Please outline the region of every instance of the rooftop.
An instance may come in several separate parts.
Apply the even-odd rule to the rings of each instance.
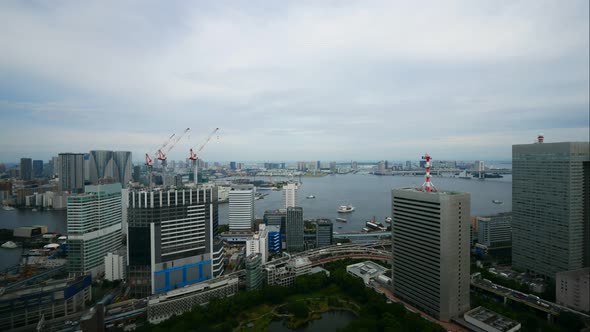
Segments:
[[[486,308],[480,306],[465,313],[463,317],[473,319],[491,327],[500,331],[508,331],[521,324],[518,322],[510,319]]]
[[[371,279],[385,273],[388,270],[384,267],[371,261],[363,262],[347,266],[346,270],[350,273],[362,278],[362,277],[368,275]]]
[[[433,192],[429,192],[429,194],[448,195],[460,195],[464,194],[463,192],[449,191],[431,191]],[[406,187],[404,188],[394,188],[397,190],[402,190],[412,192],[417,192],[428,193],[420,188],[410,187]]]

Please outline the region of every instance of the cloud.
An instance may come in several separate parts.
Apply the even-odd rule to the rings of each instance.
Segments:
[[[251,160],[329,158],[409,158],[414,143],[430,137],[458,147],[447,151],[449,158],[477,158],[476,137],[502,136],[523,139],[522,133],[577,128],[588,132],[589,44],[588,1],[525,1],[478,3],[461,1],[407,3],[386,1],[305,2],[191,3],[161,4],[157,2],[4,2],[0,4],[0,45],[0,76],[10,78],[0,81],[0,120],[22,132],[44,131],[46,141],[35,150],[23,149],[20,153],[39,153],[45,157],[65,150],[126,145],[139,157],[144,149],[187,126],[203,137],[214,127],[222,127],[223,141],[209,152],[211,158]],[[18,159],[20,146],[34,147],[38,139],[30,134],[17,140],[6,131],[0,132],[0,160]],[[496,158],[510,158],[505,140],[494,140]],[[93,140],[77,141],[73,133],[86,132]],[[408,147],[399,150],[398,142]]]

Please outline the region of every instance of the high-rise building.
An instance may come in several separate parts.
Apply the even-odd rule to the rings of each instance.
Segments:
[[[468,310],[470,306],[470,248],[469,244],[470,216],[470,197],[469,193],[424,191],[413,188],[392,189],[392,238],[393,258],[392,275],[394,294],[430,315],[440,320],[446,321]]]
[[[43,161],[41,160],[33,160],[32,165],[33,176],[36,178],[40,178],[43,177]]]
[[[405,166],[405,170],[412,170],[412,165],[411,161],[406,161]]]
[[[235,161],[231,161],[230,164],[230,168],[231,170],[235,170],[237,169],[237,165]]]
[[[116,182],[120,182],[124,186],[132,180],[133,167],[132,162],[132,153],[129,151],[114,151],[113,156],[115,170],[114,174]]]
[[[332,161],[329,165],[330,165],[330,172],[332,173],[336,173],[337,171],[337,169],[336,162]]]
[[[298,187],[297,183],[288,183],[287,185],[283,187],[283,193],[284,207],[286,208],[293,207],[297,206],[297,197]]]
[[[136,182],[140,182],[141,172],[141,166],[134,166],[133,169],[133,181]]]
[[[588,266],[590,229],[589,225],[590,219],[589,209],[590,203],[590,146],[588,142],[561,142],[512,145],[512,154],[513,175],[512,184],[512,208],[513,212],[512,229],[512,267],[554,280],[556,273],[563,271],[577,270]]]
[[[200,186],[195,189],[180,189],[140,191],[130,190],[129,195],[127,247],[128,253],[128,278],[132,295],[138,297],[143,297],[212,278],[223,273],[223,244],[218,237],[218,217],[217,188],[213,186]]]
[[[325,246],[329,246],[333,244],[333,226],[332,222],[328,219],[320,219],[316,221],[316,249]]]
[[[351,164],[351,168],[354,170],[358,170],[358,165],[357,161],[352,161]]]
[[[303,209],[300,207],[287,207],[286,222],[286,247],[288,252],[296,252],[305,250],[304,236],[304,232]]]
[[[59,176],[58,191],[68,191],[76,193],[83,191],[84,187],[84,155],[80,153],[60,153],[58,161],[59,169]]]
[[[566,306],[577,311],[588,312],[590,311],[590,298],[588,295],[590,292],[590,269],[589,267],[577,270],[560,272],[556,274],[556,303],[562,305]]]
[[[114,167],[113,152],[108,150],[94,150],[89,152],[89,164],[88,168],[89,176],[89,181],[94,184],[97,184],[100,179],[109,178],[114,179]]]
[[[254,234],[252,238],[251,238],[246,241],[246,258],[252,254],[260,254],[262,263],[264,265],[267,261],[269,252],[268,237],[268,230],[266,229],[266,225],[260,223],[259,227],[259,231]]]
[[[268,250],[269,254],[275,254],[280,252],[282,246],[280,230],[280,226],[272,225],[267,225],[266,228],[268,236]]]
[[[233,187],[229,194],[229,225],[230,231],[252,231],[254,216],[254,204],[255,190],[252,185],[238,185]]]
[[[263,262],[260,253],[253,253],[246,256],[245,262],[246,278],[246,282],[247,290],[251,290],[258,289],[262,287],[264,275],[262,269]]]
[[[109,184],[107,185],[85,186],[85,193],[68,197],[67,202],[68,259],[68,272],[72,275],[80,275],[91,273],[94,277],[105,271],[104,258],[108,253],[118,250],[122,245],[122,215],[121,184]]]
[[[506,213],[487,217],[477,217],[478,243],[482,244],[489,248],[511,247],[512,242],[512,229],[511,225],[512,221],[512,217],[511,213]]]
[[[126,269],[127,265],[126,260],[127,257],[125,248],[122,248],[114,252],[110,252],[104,257],[105,273],[105,279],[110,281],[121,280],[126,279]]]
[[[23,180],[27,180],[27,181],[32,179],[32,159],[30,158],[21,158],[20,163],[20,178]]]

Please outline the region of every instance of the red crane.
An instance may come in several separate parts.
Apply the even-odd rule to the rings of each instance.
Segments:
[[[152,179],[153,161],[148,151],[145,155],[145,163],[148,168],[148,178],[150,189],[152,186]],[[172,134],[162,145],[157,151],[161,151],[160,150],[165,148],[171,141],[175,135],[176,134]]]
[[[174,140],[166,150],[165,152],[162,152],[163,147],[159,149],[156,153],[156,155],[157,159],[161,161],[164,169],[166,168],[166,161],[168,153],[172,150],[177,143],[183,138],[186,133],[190,131],[190,128],[186,128],[182,134],[175,139]]]
[[[201,144],[196,151],[195,153],[194,148],[195,150],[196,146],[190,149],[190,154],[189,159],[193,161],[194,173],[194,180],[195,186],[198,182],[198,155],[219,129],[220,128],[215,128],[209,135],[204,143]]]

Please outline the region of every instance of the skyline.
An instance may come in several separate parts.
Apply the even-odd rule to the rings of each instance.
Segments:
[[[0,61],[0,117],[0,162],[16,162],[22,157],[47,160],[61,152],[87,152],[91,150],[130,150],[138,163],[146,151],[154,152],[167,137],[188,127],[192,129],[190,144],[184,139],[170,154],[170,160],[185,160],[190,147],[201,144],[212,128],[221,127],[219,145],[213,140],[202,152],[202,160],[380,160],[387,156],[402,160],[416,160],[426,151],[439,160],[510,160],[512,144],[532,143],[540,131],[549,142],[589,140],[589,5],[587,1],[524,1],[503,3],[435,2],[416,4],[381,2],[316,3],[312,2],[278,3],[259,2],[214,4],[125,2],[114,7],[98,2],[64,2],[54,3],[0,2],[0,41],[4,46]]]

